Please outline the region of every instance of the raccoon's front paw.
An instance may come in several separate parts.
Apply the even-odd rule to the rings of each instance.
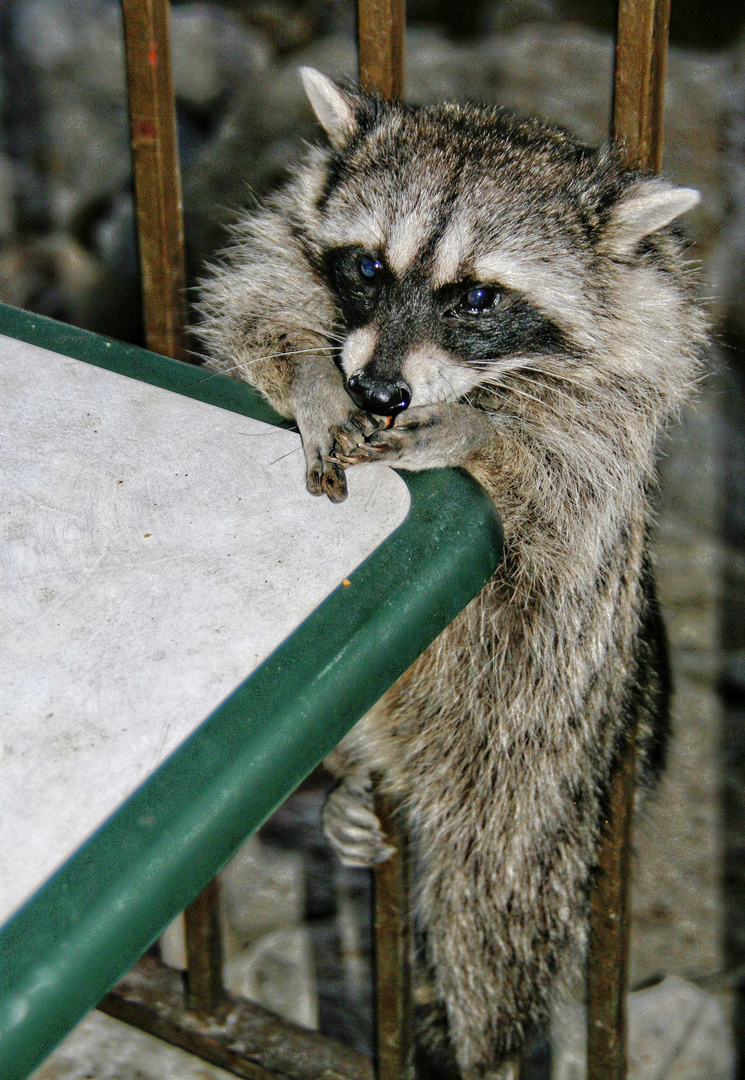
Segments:
[[[357,410],[349,415],[344,423],[333,426],[330,431],[330,435],[333,441],[333,448],[332,455],[326,459],[332,462],[338,462],[361,445],[371,436],[390,422],[390,417],[381,417],[375,416],[362,410]]]
[[[409,408],[397,414],[391,425],[373,432],[365,441],[347,451],[337,453],[334,458],[346,467],[373,461],[383,461],[388,464],[396,463],[402,468],[412,470],[440,468],[466,465],[478,455],[486,450],[493,440],[495,431],[494,422],[487,413],[466,404],[465,403],[434,403]]]
[[[381,460],[388,462],[398,461],[403,458],[415,459],[425,455],[437,431],[442,426],[441,405],[426,405],[409,409],[397,415],[392,423],[384,428],[382,424],[363,440],[346,448],[340,444],[340,450],[334,458],[346,466]]]
[[[316,495],[326,494],[333,502],[342,502],[347,496],[347,485],[345,475],[345,465],[340,455],[349,450],[353,449],[368,436],[375,432],[384,423],[386,418],[378,418],[360,410],[355,410],[344,421],[329,428],[320,439],[315,440],[316,445],[313,453],[306,452],[308,466],[307,477],[307,487],[310,493]]]
[[[343,779],[337,787],[333,789],[327,798],[322,813],[322,823],[324,834],[344,865],[355,867],[371,867],[385,861],[395,853],[395,848],[385,843],[385,837],[380,828],[380,822],[372,808],[372,785],[368,777],[352,776]]]
[[[309,462],[306,477],[307,490],[313,495],[320,496],[325,494],[333,502],[343,502],[347,496],[347,484],[342,465],[319,454],[314,460]]]

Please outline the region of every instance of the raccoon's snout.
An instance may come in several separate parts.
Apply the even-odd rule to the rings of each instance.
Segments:
[[[347,389],[352,399],[358,407],[370,413],[387,416],[394,416],[409,406],[412,394],[410,388],[403,380],[389,381],[377,379],[369,375],[361,368],[350,375],[347,381]]]

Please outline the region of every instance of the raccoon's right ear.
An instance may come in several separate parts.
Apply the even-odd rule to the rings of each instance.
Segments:
[[[358,124],[352,97],[340,89],[332,80],[312,67],[301,67],[299,70],[305,91],[318,121],[324,129],[333,147],[338,150],[342,149],[357,130]]]
[[[606,245],[614,255],[625,257],[631,255],[638,244],[648,236],[664,228],[677,218],[691,209],[700,201],[700,194],[694,189],[676,186],[658,177],[641,179],[627,189],[613,208],[611,218],[606,230]]]

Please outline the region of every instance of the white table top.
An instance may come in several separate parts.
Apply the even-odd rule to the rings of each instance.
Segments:
[[[0,335],[0,384],[3,388],[0,439],[0,860],[0,923],[88,836],[253,669],[404,520],[410,503],[406,484],[382,464],[349,472],[350,498],[340,506],[306,494],[304,464],[297,434]]]

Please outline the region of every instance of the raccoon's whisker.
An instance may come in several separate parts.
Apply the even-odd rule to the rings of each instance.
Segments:
[[[544,379],[532,377],[528,373],[531,369],[508,374],[509,381],[508,385],[512,386],[517,382],[524,382],[547,391],[556,398],[560,398],[564,401],[577,403],[577,396],[561,386],[551,385],[551,375]],[[585,393],[591,389],[578,381],[568,379],[563,381]],[[590,405],[589,401],[583,400],[583,404]],[[596,393],[597,402],[601,400]]]
[[[264,360],[281,358],[304,354],[317,353],[327,353],[332,351],[327,345],[319,347],[289,350],[284,349],[274,354],[267,354],[242,362],[245,364],[254,364]],[[237,367],[242,366],[240,363],[235,365]]]
[[[529,372],[543,376],[546,385],[553,381],[560,381],[577,387],[587,392],[592,392],[592,388],[585,383],[574,379],[570,376],[538,366],[530,361],[520,358],[511,363],[506,363],[497,360],[493,361],[485,360],[472,362],[472,366],[490,373],[500,376],[522,377]],[[533,380],[537,383],[541,380]]]
[[[602,408],[603,402],[600,389],[566,375],[528,364],[490,372],[487,379],[483,380],[482,385],[492,385],[511,392],[516,392],[516,384],[524,382],[548,391],[554,396],[576,407],[580,404],[577,395],[554,383],[561,382],[582,392],[582,408]],[[550,407],[549,403],[545,402],[546,407]]]
[[[216,375],[225,374],[245,368],[262,361],[309,353],[328,353],[330,350],[326,347],[320,347],[316,348],[295,350],[284,350],[278,353],[268,354],[248,360],[244,360],[221,370],[213,372],[205,378],[202,382],[208,381]]]
[[[191,366],[203,369],[208,369],[208,366],[214,362],[214,357],[213,357],[206,353],[201,353],[188,349],[186,351],[189,358],[188,362]]]
[[[511,383],[495,380],[490,383],[482,383],[481,386],[484,392],[492,394],[496,397],[499,393],[500,400],[504,400],[504,394],[519,397],[537,404],[543,411],[547,411],[559,418],[566,418],[566,405],[554,404],[536,396],[524,389]],[[571,404],[573,411],[579,408],[579,404],[573,396],[564,393],[560,395]]]
[[[278,457],[269,463],[269,467],[274,465],[302,449],[302,446],[297,446],[290,451]]]
[[[457,401],[458,397],[451,382],[447,377],[442,369],[438,367],[438,376],[442,382],[446,383],[449,388],[452,395],[452,400]],[[449,400],[446,395],[440,399],[444,402]]]
[[[274,320],[268,318],[262,337],[275,337],[284,338],[291,337],[293,333],[306,334],[313,338],[341,344],[346,336],[332,328],[303,324],[283,318]],[[212,337],[223,338],[223,332],[219,326],[214,334],[213,329],[210,325],[211,319],[207,312],[195,305],[196,311],[204,317],[204,323],[195,325],[194,330],[207,341]],[[235,339],[245,338],[244,328],[240,320],[234,320]]]
[[[601,387],[596,388],[584,381],[576,379],[569,375],[528,364],[523,370],[529,372],[543,376],[543,385],[548,385],[553,382],[561,382],[579,389],[587,396],[596,396],[600,401],[601,395]],[[560,393],[565,392],[553,386],[550,388],[556,393]],[[539,383],[542,380],[532,380]]]
[[[483,386],[487,392],[495,393],[497,389],[508,390],[511,394],[515,394],[527,400],[529,400],[539,405],[543,408],[551,408],[546,402],[524,390],[517,387],[510,387],[498,384],[494,387],[490,386]]]
[[[343,341],[345,336],[339,332],[329,328],[325,329],[321,329],[316,326],[309,326],[302,324],[287,321],[277,325],[277,334],[285,337],[290,336],[293,331],[299,333],[305,333],[315,338],[319,338],[324,339],[330,342],[335,341],[339,342]]]

